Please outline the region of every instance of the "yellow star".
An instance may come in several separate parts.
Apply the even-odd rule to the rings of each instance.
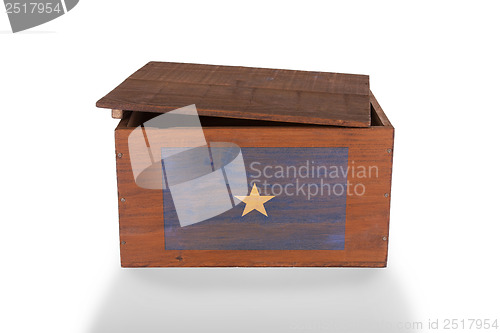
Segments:
[[[248,196],[234,196],[242,201],[246,203],[246,205],[242,215],[243,216],[255,209],[266,216],[268,216],[263,204],[276,196],[261,196],[254,182],[251,192]]]

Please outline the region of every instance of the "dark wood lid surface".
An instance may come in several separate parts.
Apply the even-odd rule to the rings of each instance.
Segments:
[[[97,102],[97,107],[124,110],[162,113],[192,104],[196,105],[199,115],[232,118],[326,125],[357,127],[369,127],[370,123],[369,80],[368,75],[361,75],[258,68],[176,63],[158,62],[149,62],[104,97]]]

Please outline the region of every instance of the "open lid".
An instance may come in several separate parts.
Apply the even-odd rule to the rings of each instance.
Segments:
[[[104,97],[97,102],[97,107],[122,110],[163,113],[192,104],[196,105],[199,115],[207,116],[312,124],[357,127],[370,127],[369,76],[362,75],[241,67],[161,62],[149,62]]]

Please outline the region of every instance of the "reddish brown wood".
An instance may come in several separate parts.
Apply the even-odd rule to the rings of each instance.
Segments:
[[[356,127],[370,127],[369,77],[365,75],[360,75],[257,68],[176,63],[150,62],[97,102],[97,107],[133,111],[164,112],[195,103],[200,115],[233,118],[264,120],[299,123]]]
[[[347,196],[347,204],[345,250],[326,251],[310,250],[265,250],[208,251],[198,250],[168,251],[164,250],[163,203],[161,190],[146,190],[136,186],[131,170],[127,138],[133,127],[126,127],[130,117],[124,118],[115,130],[120,221],[121,261],[123,267],[205,266],[341,266],[384,267],[387,261],[392,155],[394,129],[373,96],[371,96],[372,105],[375,116],[374,126],[366,128],[346,128],[323,126],[284,126],[280,125],[254,126],[219,126],[215,123],[203,128],[208,142],[220,141],[231,142],[243,147],[349,147],[349,164],[353,161],[359,166],[377,166],[379,170],[379,178],[363,179],[366,190],[365,196]],[[349,181],[356,183],[350,174]]]

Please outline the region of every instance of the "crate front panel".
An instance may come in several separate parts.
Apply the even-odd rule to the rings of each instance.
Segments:
[[[391,170],[392,166],[392,155],[388,150],[393,146],[393,129],[381,126],[363,129],[320,127],[243,127],[239,128],[219,127],[203,128],[207,142],[231,142],[243,148],[253,149],[264,148],[284,152],[289,148],[291,152],[298,147],[315,149],[319,148],[332,149],[343,147],[347,148],[349,153],[347,163],[359,170],[372,170],[372,177],[365,177],[361,174],[347,173],[347,181],[354,185],[363,184],[363,195],[346,195],[345,202],[344,240],[342,248],[331,249],[323,249],[320,243],[313,245],[308,249],[303,248],[297,249],[290,245],[272,249],[266,248],[259,250],[257,246],[225,248],[205,245],[206,249],[187,250],[185,246],[179,246],[174,249],[166,247],[166,241],[171,235],[165,233],[165,214],[164,207],[165,193],[161,190],[147,190],[137,186],[132,173],[128,151],[128,135],[132,129],[120,127],[115,131],[116,145],[116,152],[123,154],[117,160],[118,185],[119,199],[121,255],[123,267],[203,266],[358,266],[381,267],[386,265],[387,253]],[[299,228],[308,224],[298,224],[295,230],[298,235],[303,231]],[[246,231],[258,234],[259,228],[250,228]],[[308,238],[306,233],[304,239]]]

